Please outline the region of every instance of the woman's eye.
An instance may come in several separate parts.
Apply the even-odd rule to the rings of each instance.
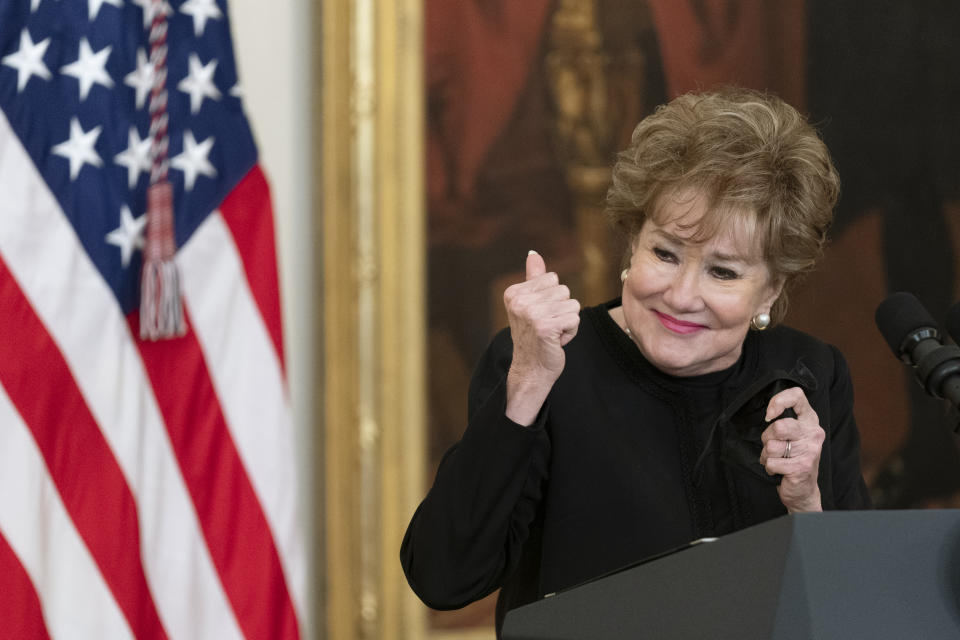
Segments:
[[[711,270],[713,276],[721,280],[732,280],[738,278],[738,274],[734,271],[728,268],[722,267],[713,267]]]
[[[653,250],[654,255],[660,260],[666,262],[675,262],[676,258],[674,254],[667,250],[656,247],[654,247]]]

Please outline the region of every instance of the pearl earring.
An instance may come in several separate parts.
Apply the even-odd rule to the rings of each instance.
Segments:
[[[620,277],[621,283],[625,282],[628,276],[629,270],[629,269],[624,268],[621,272]]]
[[[751,328],[758,331],[762,331],[769,327],[771,320],[769,313],[759,313],[751,319]]]

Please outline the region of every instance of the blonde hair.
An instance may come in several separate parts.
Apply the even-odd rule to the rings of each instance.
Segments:
[[[607,194],[607,214],[614,227],[624,234],[630,248],[647,218],[656,218],[664,199],[690,191],[706,198],[707,212],[698,223],[695,236],[700,239],[712,238],[720,229],[751,216],[762,246],[760,252],[775,282],[783,282],[783,290],[770,312],[774,323],[781,321],[786,313],[788,288],[812,269],[822,255],[839,192],[839,179],[826,147],[813,127],[792,107],[774,95],[738,88],[725,88],[714,92],[679,96],[640,122],[633,132],[630,146],[619,154],[613,169],[613,182]]]

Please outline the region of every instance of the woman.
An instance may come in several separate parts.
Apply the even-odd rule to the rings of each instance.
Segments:
[[[641,122],[614,166],[607,211],[629,246],[621,299],[583,310],[534,251],[527,257],[525,281],[507,288],[504,298],[511,328],[496,335],[470,382],[468,429],[440,463],[434,485],[412,518],[400,553],[409,584],[433,608],[458,608],[503,587],[498,604],[498,630],[505,610],[698,538],[725,534],[790,512],[870,506],[859,464],[859,438],[852,412],[852,387],[845,360],[835,348],[778,324],[786,312],[787,290],[820,257],[840,185],[824,143],[794,109],[773,96],[729,88],[716,93],[680,96]]]

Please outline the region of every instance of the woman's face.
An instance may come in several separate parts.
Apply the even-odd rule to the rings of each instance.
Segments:
[[[663,203],[659,223],[648,218],[635,240],[629,269],[622,293],[624,321],[644,356],[661,371],[676,376],[691,376],[721,370],[737,362],[752,317],[761,312],[768,313],[780,290],[762,259],[762,251],[746,224],[732,224],[707,241],[695,241],[696,225],[707,209],[703,198],[667,197]]]

